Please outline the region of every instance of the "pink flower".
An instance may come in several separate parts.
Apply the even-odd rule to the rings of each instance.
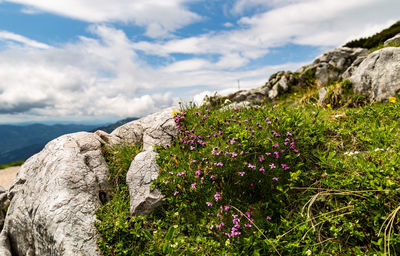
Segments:
[[[216,202],[220,200],[221,199],[221,195],[217,192],[216,193],[214,196]]]
[[[266,220],[271,220],[271,218],[272,217],[268,216],[267,215]]]
[[[163,184],[168,184],[170,182],[167,180],[163,182],[165,183]]]
[[[273,177],[272,180],[277,181],[279,180],[279,177]]]
[[[173,195],[176,196],[179,194],[178,190],[177,192],[176,190]]]
[[[269,165],[271,169],[277,168],[276,167],[274,163],[273,163]]]
[[[224,210],[227,211],[230,209],[230,206],[226,205],[228,206],[224,206]]]
[[[200,169],[196,171],[196,175],[199,176],[201,175],[201,170]]]
[[[197,183],[194,183],[192,184],[191,185],[192,188],[196,188]]]
[[[264,160],[264,156],[260,156],[259,158],[259,162],[263,162]]]
[[[209,208],[210,207],[214,205],[210,202],[206,202],[206,204]]]
[[[215,180],[215,175],[211,175],[210,178],[211,180]]]
[[[241,176],[244,176],[245,174],[245,172],[239,172],[237,173]]]
[[[248,168],[250,168],[256,170],[256,166],[251,164],[248,164]]]

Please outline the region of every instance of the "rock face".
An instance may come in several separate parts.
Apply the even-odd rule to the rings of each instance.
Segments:
[[[377,51],[369,55],[358,67],[350,78],[354,91],[361,94],[368,94],[371,99],[377,101],[383,101],[388,99],[388,97],[393,96],[400,92],[400,48],[396,47],[389,47]]]
[[[0,255],[8,256],[37,255],[99,255],[100,252],[97,247],[98,234],[94,224],[96,218],[95,213],[106,199],[108,190],[107,180],[108,174],[108,167],[104,160],[101,150],[101,144],[97,135],[83,132],[63,136],[47,144],[42,151],[29,159],[21,168],[14,183],[9,191],[10,206],[9,206],[3,229],[0,235]]]

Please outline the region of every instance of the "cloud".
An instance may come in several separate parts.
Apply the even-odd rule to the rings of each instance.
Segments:
[[[35,41],[20,35],[11,32],[5,31],[1,31],[0,29],[0,40],[11,41],[18,42],[30,47],[46,49],[50,48],[50,46],[46,44]]]
[[[44,116],[48,119],[73,119],[77,120],[98,118],[113,116],[125,117],[130,116],[143,116],[162,109],[173,104],[180,98],[188,98],[197,93],[195,88],[214,89],[218,90],[237,88],[237,80],[241,81],[242,88],[262,85],[270,74],[279,70],[298,67],[298,63],[289,65],[265,67],[241,72],[218,69],[219,64],[200,59],[174,62],[166,66],[156,68],[150,66],[138,56],[134,48],[134,43],[128,39],[124,31],[100,24],[90,27],[93,37],[80,37],[79,41],[59,47],[35,48],[25,45],[10,45],[7,49],[0,51],[0,115],[9,119],[11,114],[15,115],[15,119],[39,119]]]
[[[151,37],[158,37],[167,36],[169,33],[201,19],[199,15],[187,9],[184,5],[192,0],[170,0],[166,1],[150,0],[75,0],[62,1],[46,0],[6,0],[10,2],[21,4],[28,7],[23,9],[25,13],[35,13],[35,10],[52,13],[92,23],[116,22],[133,23],[146,28],[146,34]]]

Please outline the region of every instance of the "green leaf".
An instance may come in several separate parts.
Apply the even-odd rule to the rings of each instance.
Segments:
[[[144,235],[150,240],[154,240],[154,238],[151,233],[146,230],[143,230]]]
[[[170,227],[168,231],[166,236],[166,240],[171,241],[172,238],[174,234],[175,230],[175,229],[174,227]]]

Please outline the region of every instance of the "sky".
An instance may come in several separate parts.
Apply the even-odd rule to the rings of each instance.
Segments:
[[[64,122],[97,123],[114,121],[127,117],[140,117],[160,110],[181,101],[199,100],[206,94],[231,92],[235,90],[263,86],[271,74],[281,70],[295,70],[310,62],[326,50],[340,46],[350,40],[371,35],[400,20],[400,0],[139,0],[0,0],[0,123],[41,122]]]

